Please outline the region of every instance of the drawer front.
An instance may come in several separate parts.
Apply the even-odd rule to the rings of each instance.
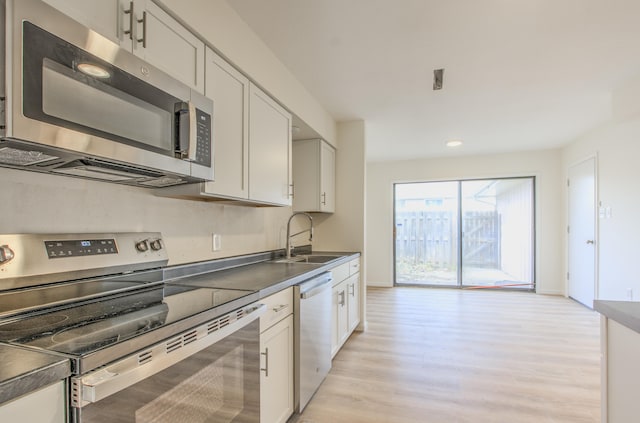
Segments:
[[[260,331],[262,332],[289,315],[293,313],[293,286],[263,299],[259,301],[267,306],[267,310],[265,314],[260,317]]]
[[[345,263],[331,269],[333,280],[332,286],[335,286],[344,280],[349,277],[349,263]]]
[[[359,273],[360,269],[360,258],[358,258],[353,260],[348,263],[349,267],[349,276]]]

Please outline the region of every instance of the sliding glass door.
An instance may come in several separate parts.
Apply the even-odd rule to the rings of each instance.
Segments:
[[[505,288],[534,289],[534,177],[516,178],[395,184],[395,284],[488,288]]]
[[[458,182],[448,182],[395,184],[396,283],[401,284],[456,285],[458,278],[458,213],[459,205]]]

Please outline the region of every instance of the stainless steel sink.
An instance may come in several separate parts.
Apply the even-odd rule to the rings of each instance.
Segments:
[[[329,255],[301,255],[299,256],[295,256],[288,259],[281,259],[273,261],[275,263],[288,263],[325,264],[339,259],[343,256]]]

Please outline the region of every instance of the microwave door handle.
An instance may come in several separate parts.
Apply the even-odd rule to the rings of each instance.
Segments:
[[[177,137],[175,153],[176,157],[192,161],[196,161],[197,139],[197,126],[195,105],[191,102],[183,102],[175,104],[175,112],[177,116]]]
[[[189,131],[188,150],[187,159],[190,161],[196,161],[196,156],[198,143],[197,136],[198,135],[196,106],[192,102],[188,102]]]

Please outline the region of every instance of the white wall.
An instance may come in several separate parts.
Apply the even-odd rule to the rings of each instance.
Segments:
[[[364,224],[365,206],[365,187],[366,183],[365,174],[366,170],[365,161],[365,129],[363,121],[338,123],[338,135],[339,147],[336,153],[336,210],[334,214],[315,214],[315,220],[318,231],[314,244],[315,248],[329,251],[334,250],[363,251],[365,247],[365,228]]]
[[[565,179],[569,167],[590,156],[597,155],[598,196],[602,206],[611,208],[611,218],[600,218],[596,245],[599,256],[598,287],[597,299],[616,300],[627,300],[627,289],[633,289],[633,300],[640,301],[640,280],[637,266],[640,249],[640,190],[637,185],[640,180],[640,116],[636,115],[625,120],[614,122],[591,133],[574,142],[563,150],[562,163]],[[636,96],[635,104],[639,104]]]
[[[210,44],[227,59],[273,96],[283,105],[305,122],[323,138],[335,146],[337,137],[335,121],[320,104],[279,60],[260,38],[254,33],[225,0],[161,0],[163,4]]]
[[[366,205],[366,130],[364,120],[338,123],[337,131],[339,147],[336,153],[336,212],[330,215],[314,213],[314,221],[317,229],[313,246],[317,251],[357,251],[361,252],[360,285],[360,331],[366,327],[366,291],[367,269],[366,263],[367,253],[365,209]]]
[[[164,236],[171,264],[175,264],[270,250],[284,247],[286,222],[291,212],[291,207],[273,208],[253,208],[157,197],[149,190],[57,176],[49,176],[0,168],[0,179],[3,183],[0,205],[0,233],[140,231],[160,231]],[[337,145],[336,125],[331,117],[224,0],[165,0],[164,4],[182,21],[192,28],[258,84],[330,142]],[[211,247],[211,236],[213,232],[222,235],[222,251],[213,253]]]
[[[219,205],[211,203],[155,197],[152,190],[84,180],[60,176],[46,175],[0,168],[0,179],[2,183],[2,200],[0,204],[0,233],[67,233],[125,231],[158,231],[163,234],[171,264],[176,264],[270,250],[284,247],[286,220],[291,212],[291,207],[271,208],[257,208]],[[212,252],[211,233],[222,234],[222,251]]]
[[[367,163],[367,218],[366,227],[367,249],[367,283],[371,286],[393,286],[393,184],[397,182],[411,182],[499,177],[536,176],[536,280],[538,293],[553,294],[565,294],[565,281],[562,275],[564,251],[562,245],[563,233],[561,174],[561,153],[559,149],[495,155],[389,162]]]

